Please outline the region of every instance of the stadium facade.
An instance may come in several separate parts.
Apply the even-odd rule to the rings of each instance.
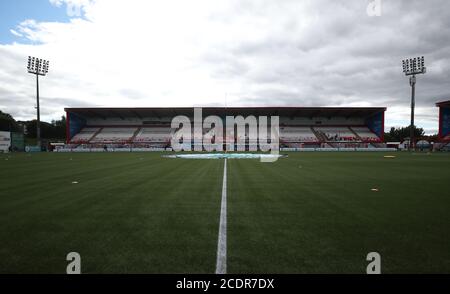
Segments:
[[[436,106],[439,107],[439,131],[438,135],[440,141],[446,143],[450,143],[450,100],[446,101],[445,101],[437,103]]]
[[[225,125],[226,117],[270,116],[279,116],[279,138],[280,148],[371,148],[384,147],[383,143],[385,114],[386,107],[238,107],[207,107],[201,108],[203,117],[212,116],[217,116],[223,119]],[[170,149],[171,139],[176,130],[171,128],[172,119],[177,116],[185,116],[193,120],[194,114],[194,108],[66,108],[67,121],[66,136],[66,142],[71,148],[96,147],[110,146],[116,148],[126,147],[143,148],[159,148]],[[225,136],[223,143],[231,139]],[[203,129],[204,134],[209,131],[207,129]],[[237,138],[231,138],[235,143]]]

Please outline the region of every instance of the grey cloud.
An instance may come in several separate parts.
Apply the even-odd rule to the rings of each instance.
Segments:
[[[384,16],[371,18],[367,16],[359,3],[347,1],[353,3],[359,8],[359,13],[351,12],[345,13],[352,5],[343,6],[334,13],[323,14],[327,9],[326,2],[316,6],[320,20],[318,26],[309,28],[305,38],[300,40],[294,36],[291,40],[268,36],[267,40],[256,43],[241,43],[234,51],[236,59],[250,57],[254,63],[247,65],[252,69],[246,76],[248,84],[280,84],[287,88],[294,89],[303,84],[314,91],[301,92],[280,90],[272,90],[267,93],[258,92],[248,98],[251,103],[268,103],[266,96],[275,97],[282,103],[320,106],[332,104],[341,105],[354,102],[363,101],[376,106],[384,102],[386,106],[408,106],[410,91],[407,78],[402,75],[400,62],[403,57],[426,55],[428,64],[432,65],[437,61],[444,65],[444,74],[437,76],[432,74],[433,66],[429,66],[429,73],[418,78],[418,107],[434,105],[437,99],[448,99],[450,92],[450,85],[448,65],[450,61],[449,52],[442,48],[450,48],[449,31],[450,10],[446,1],[399,1],[399,3],[383,1],[384,9]],[[271,65],[266,67],[260,65],[270,57]],[[339,12],[345,12],[344,18]],[[349,16],[356,16],[352,18],[343,19]]]

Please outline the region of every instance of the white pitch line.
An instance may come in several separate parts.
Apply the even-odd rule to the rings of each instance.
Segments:
[[[220,221],[218,239],[217,257],[216,270],[216,274],[226,274],[227,264],[226,266],[227,248],[227,160],[225,157],[223,178],[222,195],[221,206]]]

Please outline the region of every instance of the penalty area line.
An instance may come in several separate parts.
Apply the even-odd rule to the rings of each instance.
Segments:
[[[227,253],[227,160],[225,157],[224,166],[223,180],[222,193],[221,206],[219,231],[218,238],[217,257],[216,270],[216,274],[226,274],[227,267],[226,263]]]

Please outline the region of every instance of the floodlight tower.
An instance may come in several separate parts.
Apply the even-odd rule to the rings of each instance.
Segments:
[[[37,138],[37,144],[40,148],[41,147],[41,143],[40,122],[40,113],[39,90],[39,76],[44,76],[48,73],[49,65],[49,61],[29,56],[28,59],[28,64],[27,68],[29,73],[36,75],[36,80],[37,90],[36,95],[37,103],[36,107],[37,111],[37,134],[36,132]]]
[[[426,74],[426,68],[424,62],[424,56],[421,57],[406,59],[402,61],[403,65],[403,71],[406,76],[410,76],[410,85],[412,89],[411,94],[411,113],[410,136],[410,141],[409,150],[413,150],[415,146],[414,141],[414,120],[415,98],[415,94],[416,74]]]

